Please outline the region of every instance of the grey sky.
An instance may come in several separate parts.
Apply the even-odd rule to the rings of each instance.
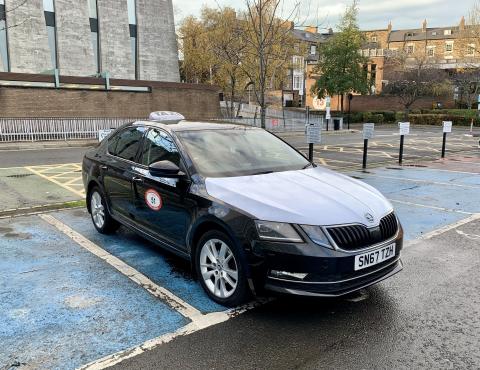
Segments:
[[[385,28],[391,19],[394,29],[405,28],[419,28],[426,17],[430,27],[443,26],[452,26],[458,24],[462,15],[467,16],[469,9],[473,6],[474,0],[359,0],[360,10],[359,20],[362,29],[372,29]],[[316,24],[320,23],[322,28],[334,27],[338,20],[339,15],[343,13],[346,5],[351,2],[347,0],[302,0],[302,14],[298,23]],[[217,7],[217,2],[222,6],[231,6],[238,9],[242,8],[244,0],[173,0],[176,13],[176,22],[180,21],[184,17],[192,14],[198,15],[203,4],[213,7]],[[289,12],[289,8],[296,0],[285,0],[285,15]],[[318,10],[318,21],[317,18],[317,8]]]

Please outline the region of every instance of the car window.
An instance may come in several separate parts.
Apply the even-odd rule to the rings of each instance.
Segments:
[[[152,129],[147,133],[142,152],[142,164],[148,166],[159,161],[170,161],[180,167],[180,156],[177,148],[171,136],[160,130]]]
[[[119,133],[109,140],[108,146],[108,150],[110,154],[120,157],[127,160],[135,161],[136,155],[140,146],[141,140],[143,136],[145,129],[144,127],[131,127]]]

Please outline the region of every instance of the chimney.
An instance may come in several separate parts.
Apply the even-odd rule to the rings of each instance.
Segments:
[[[425,19],[422,24],[422,32],[424,32],[424,34],[427,30],[427,20]]]
[[[462,16],[459,27],[460,31],[464,31],[465,29],[465,25],[466,25],[465,21],[465,17],[463,16]]]
[[[314,34],[318,33],[318,27],[314,26],[306,26],[305,29],[305,31],[311,33],[316,33]]]
[[[392,32],[392,22],[390,21],[388,25],[388,28],[387,29],[389,33]]]

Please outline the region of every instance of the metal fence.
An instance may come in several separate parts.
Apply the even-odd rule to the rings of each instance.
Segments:
[[[0,142],[21,142],[69,140],[88,139],[97,139],[100,130],[116,128],[123,124],[137,120],[137,118],[0,118]]]
[[[294,131],[304,131],[307,120],[307,115],[306,111],[276,110],[278,109],[267,108],[266,113],[266,130],[277,132]],[[227,111],[226,104],[222,101],[221,110],[224,122],[238,123],[257,127],[261,127],[260,109],[257,105],[242,104],[239,106],[235,102],[235,113],[238,113],[238,117],[230,118]],[[325,130],[326,127],[323,113],[319,112],[310,112],[310,122],[319,122]]]

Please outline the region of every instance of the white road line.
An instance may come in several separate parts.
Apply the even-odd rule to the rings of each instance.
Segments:
[[[405,245],[409,247],[418,244],[423,241],[445,233],[451,230],[453,230],[459,227],[469,223],[480,219],[480,213],[476,213],[471,215],[471,216],[458,221],[435,230],[425,234],[418,238],[414,240],[406,242]]]
[[[387,179],[400,180],[408,181],[413,182],[425,183],[444,186],[451,186],[464,188],[479,189],[480,189],[480,185],[473,185],[459,184],[451,183],[439,182],[421,179],[404,178],[404,177],[389,176],[370,174],[369,177],[374,177]]]
[[[118,258],[112,255],[77,232],[54,217],[48,214],[42,214],[38,216],[55,227],[82,247],[98,257],[102,259],[123,274],[136,283],[141,286],[154,296],[165,301],[170,306],[185,317],[193,321],[197,317],[202,316],[201,312],[178,297],[166,289],[157,285],[147,277]]]
[[[109,253],[51,215],[47,214],[38,214],[39,217],[59,230],[89,252],[102,259],[123,274],[146,290],[151,294],[160,299],[192,322],[172,333],[168,333],[156,338],[149,340],[138,346],[124,350],[97,360],[83,366],[78,369],[96,370],[108,368],[125,360],[134,357],[163,344],[167,343],[180,336],[191,334],[197,331],[219,324],[239,315],[249,310],[271,301],[271,299],[260,299],[237,308],[230,309],[225,311],[209,313],[205,315],[166,289],[157,285],[147,277],[121,260]]]
[[[168,333],[153,339],[147,341],[140,345],[102,358],[78,368],[78,370],[101,370],[110,367],[123,361],[136,356],[153,349],[160,345],[167,343],[178,337],[188,335],[200,330],[219,324],[239,315],[251,309],[259,306],[272,300],[270,298],[253,302],[240,307],[222,312],[217,312],[208,314],[191,322],[191,323],[183,327],[172,333]]]
[[[468,215],[473,215],[476,213],[471,212],[467,212],[453,209],[449,209],[447,208],[434,206],[421,204],[405,201],[398,200],[392,199],[389,198],[389,201],[401,204],[403,204],[418,207],[426,208],[444,211],[451,212],[453,212]]]

